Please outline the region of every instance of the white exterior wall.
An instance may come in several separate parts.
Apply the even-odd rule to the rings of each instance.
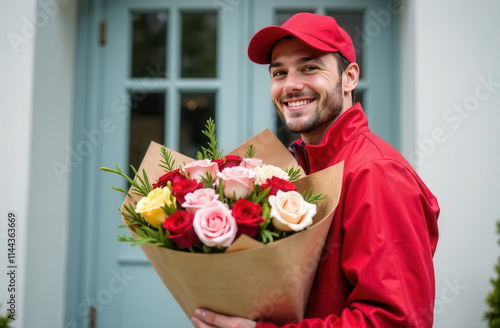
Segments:
[[[17,315],[24,312],[25,304],[24,294],[26,290],[26,238],[28,209],[28,200],[30,181],[31,140],[32,136],[31,129],[33,96],[34,40],[30,39],[20,47],[18,52],[14,51],[9,41],[10,33],[20,33],[22,25],[21,17],[32,17],[35,10],[36,0],[27,0],[22,2],[9,3],[9,13],[0,15],[0,65],[1,69],[0,80],[0,139],[1,149],[0,172],[2,172],[2,188],[0,188],[0,249],[0,263],[1,267],[0,282],[0,313],[5,316],[7,304],[12,293],[8,290],[10,284],[15,290],[15,316],[17,323],[16,327],[22,327],[23,316]],[[13,283],[7,274],[7,214],[12,211],[16,214],[16,262],[17,266]],[[2,1],[2,8],[6,8],[8,1]]]
[[[500,66],[498,59],[500,44],[498,40],[500,3],[494,0],[469,1],[463,0],[407,0],[401,16],[402,147],[404,155],[410,158],[425,181],[438,198],[442,210],[439,223],[440,239],[436,256],[436,300],[435,327],[486,327],[481,318],[486,308],[484,300],[491,287],[488,279],[494,276],[494,268],[499,252],[494,224],[500,217],[500,174],[495,171],[500,161],[500,133],[496,126],[500,120]],[[2,158],[0,168],[6,188],[1,188],[0,218],[0,265],[6,266],[5,238],[7,213],[13,209],[17,215],[18,240],[17,311],[19,316],[14,327],[63,327],[67,224],[69,215],[69,180],[59,181],[51,168],[53,160],[64,164],[71,141],[72,95],[76,13],[76,2],[60,0],[57,14],[49,15],[50,10],[42,9],[50,19],[37,29],[36,46],[32,37],[15,52],[6,36],[11,32],[22,35],[23,18],[33,19],[36,0],[26,0],[19,2],[8,2],[8,10],[0,13],[0,63],[2,70],[0,77],[0,134]],[[7,278],[3,273],[0,277],[0,304],[7,301]],[[463,112],[454,112],[457,106],[463,106]]]
[[[0,91],[2,157],[0,168],[5,185],[1,190],[0,232],[2,240],[0,258],[1,269],[0,282],[0,303],[4,304],[0,313],[5,314],[5,303],[8,299],[7,278],[4,272],[7,254],[5,240],[6,223],[8,212],[14,210],[18,217],[17,228],[18,236],[17,257],[19,264],[17,271],[16,319],[12,327],[63,327],[65,297],[67,234],[69,200],[69,180],[58,181],[51,164],[55,161],[63,162],[67,155],[66,147],[71,145],[74,58],[76,23],[76,0],[40,0],[25,0],[19,2],[3,1],[0,21],[0,62],[2,66],[0,77]],[[16,34],[18,43],[10,41]]]
[[[486,327],[486,322],[480,320],[486,310],[485,297],[492,287],[488,280],[494,276],[494,269],[500,250],[495,222],[500,219],[500,174],[498,170],[500,159],[500,130],[498,126],[500,119],[500,42],[498,38],[500,3],[495,0],[470,1],[464,0],[409,0],[414,27],[413,44],[413,67],[414,77],[403,76],[403,83],[414,80],[414,135],[405,136],[405,153],[416,165],[417,170],[438,199],[441,209],[441,215],[439,220],[440,238],[435,258],[436,284],[435,327]],[[411,116],[406,113],[406,120],[401,129],[403,134]]]

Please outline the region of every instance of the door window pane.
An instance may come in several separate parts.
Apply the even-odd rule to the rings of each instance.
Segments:
[[[186,12],[182,13],[182,26],[181,65],[181,77],[186,78],[212,78],[216,77],[217,35],[217,12]]]
[[[151,141],[154,141],[161,144],[165,144],[164,136],[165,112],[165,93],[156,93],[130,92],[130,102],[131,106],[129,144],[129,163],[138,169]]]
[[[156,77],[166,77],[166,69],[167,53],[166,49],[167,39],[167,25],[168,15],[167,11],[160,11],[152,13],[144,13],[132,12],[132,47],[131,78]]]
[[[335,18],[337,24],[341,27],[348,33],[352,40],[355,48],[356,56],[356,61],[360,68],[360,78],[364,77],[363,76],[363,60],[364,54],[363,49],[367,44],[368,40],[365,40],[365,35],[363,31],[363,12],[358,11],[354,12],[343,12],[345,11],[338,12],[331,10],[326,12],[326,15]]]
[[[281,25],[292,16],[295,14],[299,13],[304,12],[314,13],[316,11],[313,9],[305,9],[303,10],[277,10],[275,14],[275,24],[277,25]]]
[[[215,92],[181,92],[181,118],[180,141],[180,152],[195,159],[197,151],[201,150],[201,146],[207,148],[208,139],[201,131],[206,129],[205,127],[206,121],[210,118],[215,119]]]

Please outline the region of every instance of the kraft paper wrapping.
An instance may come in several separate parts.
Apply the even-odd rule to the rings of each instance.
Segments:
[[[321,253],[340,195],[342,179],[343,162],[322,171],[308,176],[302,172],[302,178],[294,182],[299,192],[313,188],[314,193],[322,193],[328,195],[328,199],[320,201],[312,227],[270,244],[264,245],[243,234],[225,253],[209,254],[182,252],[146,244],[139,245],[163,282],[188,317],[193,316],[195,308],[202,307],[227,315],[245,317],[255,320],[269,321],[279,325],[299,321],[303,318],[310,290]],[[230,153],[243,156],[247,147],[251,142],[257,150],[254,157],[263,159],[264,163],[284,168],[293,166],[298,167],[297,163],[284,145],[269,130],[265,130]],[[151,182],[156,181],[165,172],[158,166],[161,158],[159,144],[152,142],[142,162],[140,172],[145,169]],[[172,150],[172,155],[176,160],[176,164],[188,163],[193,160]],[[126,197],[124,205],[141,197],[133,194],[132,198]],[[129,227],[135,237],[133,228]]]

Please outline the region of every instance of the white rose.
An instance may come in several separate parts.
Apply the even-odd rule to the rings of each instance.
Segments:
[[[265,165],[265,164],[257,168],[256,166],[254,169],[255,174],[256,172],[256,182],[261,185],[262,184],[266,183],[266,179],[270,179],[274,176],[281,179],[289,181],[289,177],[288,175],[285,171],[278,167],[271,165]]]
[[[313,224],[313,218],[316,213],[316,205],[306,202],[300,193],[293,191],[284,192],[278,189],[276,196],[269,196],[269,202],[271,206],[270,217],[271,215],[273,226],[282,231],[300,231]]]

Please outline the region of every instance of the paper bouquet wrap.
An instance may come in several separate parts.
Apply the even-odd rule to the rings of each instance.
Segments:
[[[313,225],[304,230],[282,239],[265,245],[245,235],[241,235],[224,253],[189,253],[155,246],[148,243],[140,245],[147,258],[165,285],[188,317],[193,316],[195,309],[201,307],[223,314],[244,317],[254,320],[268,321],[279,325],[299,321],[303,318],[310,290],[341,191],[343,162],[307,177],[303,173],[301,178],[294,182],[299,192],[309,190],[312,186],[315,193],[322,193],[329,197],[319,203]],[[262,159],[264,163],[282,167],[298,166],[296,161],[283,144],[267,129],[229,153],[242,156],[248,145],[252,144],[256,150],[255,157]],[[152,142],[142,162],[139,172],[145,169],[152,181],[164,174],[159,166],[161,145]],[[193,159],[179,153],[172,151],[172,156],[179,163],[190,163]],[[125,199],[123,206],[137,200],[141,197],[133,194]],[[137,236],[132,227],[128,226],[133,236]],[[127,220],[122,217],[123,221],[127,224]]]

